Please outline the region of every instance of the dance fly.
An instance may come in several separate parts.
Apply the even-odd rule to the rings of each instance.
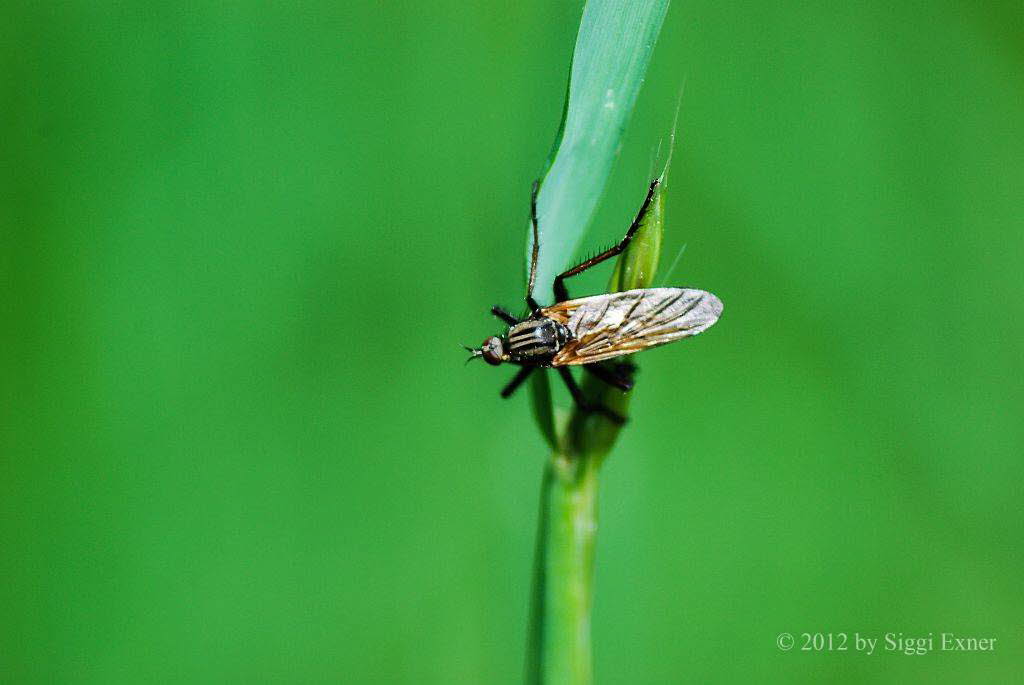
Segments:
[[[723,309],[722,302],[713,294],[699,289],[666,287],[638,289],[571,299],[563,281],[623,252],[641,225],[659,184],[656,178],[651,183],[645,200],[623,239],[615,246],[558,275],[552,283],[557,303],[543,308],[533,298],[539,246],[539,233],[536,204],[538,184],[534,183],[531,199],[533,242],[526,301],[530,314],[521,320],[499,306],[490,311],[509,325],[506,335],[486,337],[480,348],[469,348],[471,359],[479,357],[491,365],[510,363],[522,367],[501,392],[502,397],[510,397],[534,370],[556,368],[575,401],[582,410],[602,413],[614,422],[623,423],[623,417],[603,406],[589,403],[567,367],[581,365],[602,380],[624,391],[631,389],[630,364],[621,364],[612,369],[598,363],[701,333],[717,321]]]

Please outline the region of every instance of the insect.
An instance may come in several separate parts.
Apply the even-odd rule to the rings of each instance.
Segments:
[[[556,276],[553,287],[557,303],[541,308],[533,297],[539,248],[537,208],[538,183],[534,182],[531,197],[532,250],[526,298],[530,314],[521,320],[497,305],[490,312],[510,326],[504,336],[487,337],[479,348],[465,347],[471,354],[470,359],[481,358],[490,365],[509,363],[522,367],[500,393],[503,398],[509,398],[535,370],[553,368],[557,370],[580,409],[587,412],[599,412],[620,425],[625,419],[607,407],[591,403],[580,390],[568,367],[579,365],[605,382],[624,391],[632,389],[631,363],[611,370],[599,362],[696,335],[717,322],[723,308],[721,301],[708,291],[686,288],[646,288],[571,299],[564,281],[622,253],[627,247],[642,223],[660,181],[656,179],[651,182],[646,198],[625,235],[618,244]]]

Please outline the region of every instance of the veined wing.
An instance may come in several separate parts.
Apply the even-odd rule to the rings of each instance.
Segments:
[[[653,347],[698,334],[717,322],[723,308],[721,301],[712,294],[701,290],[682,288],[650,288],[626,291],[582,298],[555,304],[542,310],[543,315],[562,323],[572,332],[574,338],[556,354],[551,363],[555,366],[587,364]]]

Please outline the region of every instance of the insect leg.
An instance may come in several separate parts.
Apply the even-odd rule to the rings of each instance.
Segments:
[[[626,419],[612,410],[600,404],[596,405],[588,402],[582,391],[576,383],[569,369],[564,367],[558,367],[558,371],[561,376],[574,400],[582,411],[587,412],[596,412],[600,413],[610,420],[617,424],[621,425],[625,423]]]
[[[524,366],[519,371],[503,389],[501,392],[501,398],[507,398],[511,396],[533,371],[536,367],[528,366]]]
[[[646,214],[660,180],[655,178],[651,183],[646,197],[639,211],[622,240],[616,245],[600,254],[595,256],[560,274],[555,279],[553,285],[556,301],[560,303],[569,299],[567,288],[564,284],[564,279],[578,274],[602,262],[623,252],[626,248],[641,224]]]
[[[532,184],[530,206],[531,206],[532,242],[530,268],[526,298],[527,305],[533,314],[539,314],[540,308],[533,296],[533,292],[536,279],[536,274],[539,250],[539,230],[537,214],[537,198],[539,190],[539,180],[535,180]]]
[[[600,364],[588,364],[583,366],[585,370],[591,373],[596,377],[604,382],[625,392],[631,390],[634,384],[633,380],[627,376],[621,375],[610,369]]]
[[[495,306],[491,308],[491,313],[504,321],[510,326],[514,325],[520,321],[509,312],[500,306]]]

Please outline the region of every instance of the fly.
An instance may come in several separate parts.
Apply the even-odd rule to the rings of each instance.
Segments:
[[[535,369],[556,368],[580,410],[600,413],[617,423],[624,423],[624,418],[606,407],[589,403],[569,371],[568,366],[579,365],[607,383],[624,391],[631,390],[633,383],[628,371],[633,365],[625,364],[615,371],[596,363],[696,335],[717,322],[723,308],[721,301],[708,291],[686,288],[648,288],[570,299],[564,281],[622,253],[627,247],[642,223],[659,183],[657,178],[651,182],[646,198],[626,234],[618,244],[556,276],[553,287],[557,303],[547,307],[540,307],[533,297],[539,248],[539,233],[536,203],[539,183],[534,183],[531,198],[531,218],[533,238],[526,302],[531,313],[521,320],[501,307],[492,307],[491,312],[510,326],[505,335],[487,337],[479,348],[467,348],[472,354],[471,359],[479,357],[491,365],[510,363],[522,367],[501,392],[503,399],[511,396]]]

